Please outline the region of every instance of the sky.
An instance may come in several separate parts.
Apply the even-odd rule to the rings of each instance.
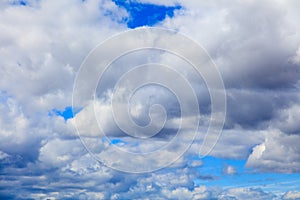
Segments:
[[[0,199],[300,199],[300,55],[300,2],[296,0],[195,1],[163,0],[66,0],[62,1],[44,0],[1,0],[0,8]],[[215,146],[205,142],[205,134],[213,138],[214,125],[209,133],[209,124],[220,125],[224,115],[224,124]],[[130,84],[147,82],[153,79],[170,85],[152,84],[136,88]],[[199,75],[192,64],[198,60],[202,62],[201,69],[204,74]],[[107,67],[100,78],[101,63],[108,62],[110,57],[115,58]],[[138,48],[140,45],[165,48]],[[210,149],[202,155],[201,147]],[[227,107],[214,106],[216,102]],[[221,85],[214,84],[221,78]]]

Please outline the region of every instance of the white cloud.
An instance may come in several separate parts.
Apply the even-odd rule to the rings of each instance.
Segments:
[[[229,175],[233,175],[237,173],[237,171],[234,167],[230,165],[227,165],[223,167],[223,173]]]
[[[286,135],[279,131],[274,130],[270,130],[270,132],[266,136],[266,138],[264,142],[254,147],[252,153],[249,155],[246,166],[256,169],[260,171],[288,173],[294,173],[299,172],[300,159],[299,152],[299,147],[300,135]]]
[[[90,157],[75,134],[73,127],[75,119],[85,137],[84,141],[94,145],[94,150],[109,162],[131,162],[125,157],[121,158],[108,148],[109,144],[99,141],[99,127],[93,119],[94,113],[93,104],[88,105],[72,119],[65,122],[61,116],[48,116],[48,112],[55,108],[62,110],[71,104],[72,86],[77,71],[86,54],[96,45],[112,35],[126,29],[126,24],[118,23],[128,15],[124,9],[117,7],[112,1],[88,0],[83,2],[70,0],[62,1],[53,1],[49,0],[37,1],[28,1],[29,6],[12,6],[10,1],[0,1],[0,55],[1,59],[0,64],[0,159],[3,163],[5,176],[0,183],[3,192],[9,194],[13,189],[25,194],[18,197],[48,198],[56,199],[77,197],[95,199],[121,198],[137,197],[146,193],[149,199],[182,197],[198,199],[223,198],[243,199],[247,198],[270,199],[273,195],[258,189],[235,188],[227,190],[194,186],[194,179],[201,177],[196,169],[203,166],[201,161],[189,160],[188,156],[198,153],[197,146],[168,169],[151,174],[134,175],[122,174],[105,167]],[[223,75],[227,88],[234,88],[235,92],[230,91],[229,98],[228,126],[210,155],[222,158],[247,159],[247,166],[255,170],[273,172],[294,173],[299,171],[300,162],[299,153],[299,100],[288,92],[299,80],[299,1],[267,1],[262,3],[257,1],[236,2],[214,1],[190,1],[180,2],[185,9],[175,11],[175,18],[168,18],[158,25],[178,30],[185,33],[205,47],[216,62]],[[101,120],[110,136],[120,136],[120,131],[112,122],[109,105],[105,102],[96,102]],[[164,138],[155,138],[135,146],[129,138],[123,137],[128,143],[128,149],[135,152],[153,151],[165,143]],[[131,111],[134,116],[144,122],[148,116],[148,106],[143,103],[148,91],[140,95],[136,105]],[[177,151],[162,151],[159,156],[144,163],[145,166],[161,165],[168,159],[173,158]],[[168,111],[173,105],[173,99],[161,92],[156,100],[165,103]],[[171,63],[176,60],[169,56],[153,54],[150,60]],[[209,107],[209,99],[201,84],[197,88],[205,107]],[[148,59],[138,54],[127,59],[129,64],[138,64]],[[186,135],[180,142],[190,142],[189,123],[185,123]],[[235,174],[237,170],[232,166],[224,166],[224,174]],[[282,198],[299,198],[299,192],[289,191]],[[173,118],[167,124],[167,129],[178,126],[178,118]],[[162,5],[174,5],[174,1],[158,1],[154,0],[150,2]],[[192,81],[196,82],[195,78],[186,71],[181,69],[182,74],[187,74]],[[122,71],[111,74],[112,81]],[[183,68],[182,63],[176,61],[176,68]],[[140,164],[141,160],[133,160],[131,165]],[[34,194],[29,190],[33,185],[36,190]],[[190,47],[182,47],[188,51]]]
[[[193,195],[192,192],[191,192],[186,188],[176,188],[176,189],[169,191],[171,190],[164,190],[163,188],[162,193],[167,199],[192,199]]]
[[[31,159],[36,159],[42,142],[45,138],[62,137],[74,137],[74,129],[59,117],[46,115],[54,108],[61,110],[71,105],[72,97],[72,87],[76,72],[87,53],[96,45],[110,35],[126,28],[124,24],[120,24],[116,21],[127,14],[111,2],[92,0],[84,2],[74,1],[55,2],[46,0],[42,1],[27,1],[28,6],[11,5],[11,1],[1,2],[0,25],[1,29],[0,38],[1,47],[0,52],[1,59],[0,68],[1,79],[0,84],[1,100],[4,95],[4,98],[0,105],[1,112],[0,123],[2,128],[0,132],[1,138],[0,147],[4,152],[20,154]],[[112,19],[106,14],[107,10],[115,14],[117,19]]]
[[[4,159],[8,157],[10,156],[8,154],[1,151],[0,152],[0,160]]]
[[[100,4],[100,1],[88,1],[84,3],[73,1],[56,2],[44,0],[46,1],[40,1],[36,7],[29,7],[11,6],[6,8],[0,15],[0,23],[3,30],[1,33],[2,48],[0,52],[2,59],[0,68],[2,76],[0,83],[1,90],[6,90],[18,100],[22,103],[23,109],[29,112],[33,110],[36,112],[41,112],[54,107],[60,108],[71,104],[71,98],[72,86],[75,74],[85,56],[92,48],[111,34],[125,29],[124,25],[118,25],[118,23],[111,20],[109,16],[104,16],[108,8],[121,16],[122,14],[116,6],[110,2]],[[64,13],[59,11],[64,7],[69,7]],[[103,5],[103,10],[99,9],[99,5]],[[23,84],[10,84],[19,82]],[[105,23],[107,26],[100,26]]]
[[[189,164],[188,166],[193,167],[201,167],[203,164],[204,163],[200,160],[192,160]]]
[[[288,7],[280,4],[285,4],[282,0],[275,3],[267,1],[258,5],[256,1],[238,2],[221,2],[216,3],[215,1],[205,2],[185,2],[187,9],[164,23],[163,26],[178,29],[200,43],[205,47],[216,62],[228,87],[263,87],[270,88],[293,84],[298,80],[299,74],[296,70],[300,67],[288,63],[289,59],[294,56],[299,44],[299,25],[294,24],[299,15],[295,14],[295,9],[291,7],[298,2],[290,2]]]
[[[68,124],[72,125],[77,128],[78,132],[80,136],[93,137],[113,136],[115,135],[117,136],[121,134],[119,129],[118,128],[115,124],[113,119],[111,107],[109,103],[105,102],[99,100],[94,102],[92,101],[85,107],[72,119],[68,120]],[[96,117],[97,114],[97,119]]]
[[[83,146],[79,140],[65,140],[55,139],[46,143],[40,150],[39,161],[43,164],[49,166],[50,168],[55,167],[64,167],[70,163],[75,159],[81,157],[81,155],[86,153],[86,152]]]
[[[288,200],[293,200],[300,199],[300,192],[298,191],[289,191],[285,193],[283,197],[283,199]]]
[[[214,148],[212,150],[210,154],[211,155],[217,157],[229,158],[234,159],[245,159],[248,157],[249,153],[249,149],[255,145],[259,144],[264,141],[264,138],[267,133],[266,131],[257,131],[249,130],[238,128],[235,129],[237,130],[223,130],[222,134]]]
[[[274,199],[276,196],[274,194],[265,192],[260,189],[246,188],[231,188],[233,189],[228,189],[228,190],[223,192],[222,194],[218,196],[218,199],[252,199],[265,200]]]

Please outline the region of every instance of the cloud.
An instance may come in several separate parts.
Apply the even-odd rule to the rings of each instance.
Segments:
[[[294,191],[291,191],[287,192],[285,195],[284,193],[283,199],[289,200],[298,199],[300,198],[300,192]]]
[[[296,119],[299,102],[298,92],[299,88],[299,64],[297,64],[298,51],[300,42],[299,38],[300,28],[295,21],[300,17],[295,8],[300,4],[294,0],[288,3],[282,1],[266,2],[259,4],[255,1],[247,2],[222,3],[210,2],[185,2],[181,5],[186,8],[176,13],[174,18],[165,20],[162,26],[177,29],[194,39],[205,47],[216,63],[222,74],[227,90],[228,99],[227,118],[223,134],[211,155],[222,157],[249,157],[247,166],[259,170],[282,172],[295,172],[299,165],[297,156],[299,151],[292,141],[300,141],[298,136],[287,136],[287,134],[297,134],[299,131],[294,119]],[[262,157],[252,162],[255,153],[259,153],[264,146],[268,149],[264,154],[266,158]],[[273,156],[266,153],[275,144],[281,146]],[[281,130],[280,137],[273,133],[279,128]],[[257,145],[252,153],[248,150]],[[291,156],[286,156],[286,152],[290,152]],[[272,157],[269,164],[265,163]]]
[[[245,159],[249,156],[250,152],[249,150],[254,146],[263,142],[265,135],[269,133],[265,131],[258,131],[248,130],[236,128],[235,130],[223,130],[223,132],[216,145],[209,154],[216,157],[234,159]]]
[[[0,159],[2,160],[8,157],[9,157],[9,155],[1,151],[0,152]]]
[[[260,189],[248,188],[233,188],[225,191],[217,198],[222,199],[255,199],[264,200],[271,199],[275,199],[276,196],[274,194],[265,192]]]
[[[5,12],[1,12],[1,24],[4,30],[1,34],[2,47],[5,48],[0,52],[3,59],[1,63],[1,73],[3,77],[0,82],[1,90],[7,91],[23,104],[24,109],[39,112],[56,108],[60,109],[67,105],[71,105],[70,98],[65,98],[71,95],[73,82],[75,74],[85,56],[91,48],[104,39],[109,35],[122,29],[122,26],[112,20],[105,14],[105,10],[98,10],[99,1],[89,1],[85,3],[69,1],[61,2],[42,1],[33,7],[6,7]],[[62,7],[68,7],[68,12],[56,12]],[[119,9],[113,3],[110,9]],[[23,82],[21,86],[9,83]],[[99,27],[100,24],[107,24],[107,26]],[[110,4],[104,3],[103,6]],[[55,104],[53,101],[55,97]]]
[[[237,173],[237,171],[234,167],[230,165],[227,165],[223,167],[223,173],[229,175],[233,175]]]
[[[49,165],[50,169],[52,167],[61,167],[65,166],[73,161],[73,160],[77,158],[75,157],[80,158],[83,153],[86,153],[84,148],[79,140],[65,140],[55,139],[48,142],[42,147],[41,146],[39,157],[39,161],[46,165]]]
[[[194,6],[192,10],[187,9],[179,13],[173,18],[164,23],[165,27],[175,28],[185,33],[196,40],[203,45],[214,59],[221,71],[227,87],[276,88],[291,87],[298,81],[299,73],[299,66],[289,62],[290,58],[294,56],[297,50],[299,42],[299,26],[295,25],[295,20],[290,20],[291,16],[299,18],[291,6],[297,2],[290,2],[290,6],[280,6],[285,3],[279,1],[272,4],[266,2],[259,4],[255,1],[241,3],[237,2],[233,3],[197,2],[186,2],[186,7]]]
[[[293,61],[297,64],[300,64],[300,47],[299,47],[294,58],[293,57]]]
[[[121,131],[118,127],[114,122],[112,114],[111,106],[108,102],[104,102],[101,100],[95,102],[91,102],[84,108],[72,119],[68,120],[68,124],[73,126],[76,127],[78,132],[80,136],[91,137],[104,137],[105,135],[110,136],[118,136],[122,135]],[[97,115],[97,118],[94,116]]]
[[[41,129],[32,125],[32,120],[28,119],[22,109],[21,105],[16,102],[15,100],[9,97],[3,101],[0,106],[0,112],[6,115],[0,115],[0,124],[1,128],[0,133],[2,139],[0,143],[1,150],[5,153],[15,155],[20,155],[24,161],[24,162],[28,161],[32,161],[36,159],[40,146],[40,142],[47,132],[43,129]],[[18,148],[15,147],[18,146]]]
[[[300,149],[298,144],[300,140],[299,135],[286,135],[280,132],[281,131],[272,130],[268,133],[264,142],[254,147],[252,153],[249,155],[246,166],[252,168],[256,169],[260,171],[274,172],[289,173],[295,173],[299,172],[300,158],[299,153]]]
[[[300,134],[300,126],[297,120],[300,116],[300,105],[298,104],[292,104],[291,107],[286,108],[278,111],[278,114],[277,119],[274,120],[273,124],[279,128],[284,132],[288,134]]]
[[[111,1],[99,0],[73,1],[28,0],[25,5],[14,4],[18,1],[0,1],[0,8],[0,55],[1,59],[0,64],[0,164],[0,197],[4,199],[14,198],[25,199],[32,198],[137,199],[143,195],[150,199],[166,198],[213,199],[266,199],[279,198],[294,199],[299,198],[299,191],[285,191],[283,196],[273,194],[258,188],[236,188],[226,189],[221,186],[196,186],[195,180],[209,180],[215,184],[211,174],[200,174],[199,169],[206,168],[202,161],[194,158],[199,151],[198,145],[192,146],[189,152],[168,168],[146,174],[127,174],[110,169],[94,159],[86,150],[77,136],[74,127],[75,120],[82,131],[83,141],[92,146],[92,150],[103,159],[112,164],[116,162],[130,163],[132,168],[141,163],[147,167],[164,164],[176,154],[176,145],[146,162],[120,157],[112,150],[110,142],[104,139],[94,118],[94,102],[90,102],[73,118],[66,121],[60,116],[48,114],[54,109],[62,111],[72,104],[72,89],[76,74],[84,58],[92,48],[112,35],[127,29],[126,20],[131,14]],[[248,160],[246,166],[253,172],[298,173],[300,168],[299,129],[299,62],[300,31],[299,20],[299,2],[295,0],[290,1],[236,1],[232,2],[218,1],[190,1],[180,2],[181,9],[172,10],[172,15],[161,20],[156,26],[174,29],[184,33],[203,46],[214,60],[223,77],[227,90],[228,110],[225,128],[220,139],[209,155],[223,159],[241,159]],[[129,67],[151,61],[169,64],[175,63],[174,68],[188,77],[196,91],[200,101],[201,121],[199,133],[205,132],[211,111],[208,91],[203,82],[193,75],[193,71],[186,70],[187,63],[182,62],[175,56],[160,51],[154,52],[145,51],[133,53],[113,64],[112,68],[102,86],[97,87],[97,92],[104,92],[95,103],[100,120],[110,139],[120,141],[116,146],[135,152],[150,152],[165,144],[172,137],[179,124],[179,116],[178,103],[172,94],[156,87],[146,89],[137,93],[133,99],[130,112],[137,123],[145,125],[149,122],[149,109],[153,103],[163,104],[168,114],[165,132],[150,140],[138,143],[120,130],[113,122],[109,105],[109,92],[120,77]],[[190,118],[194,112],[191,108],[183,126],[185,133],[179,142],[186,145],[191,141]],[[179,5],[177,1],[144,0],[140,2],[173,7]],[[233,178],[238,170],[232,165],[226,165],[223,172]],[[183,45],[182,50],[187,52],[191,49]],[[171,79],[171,76],[158,75],[166,79]],[[201,143],[203,135],[195,141]],[[148,104],[148,94],[152,94]],[[108,53],[116,49],[107,49]]]
[[[89,1],[84,3],[71,1],[58,3],[60,2],[44,1],[28,1],[28,6],[10,6],[9,2],[7,1],[0,15],[0,23],[3,30],[0,35],[0,42],[2,48],[0,52],[2,58],[0,70],[1,76],[0,84],[1,96],[8,96],[8,99],[1,103],[1,120],[3,124],[1,133],[3,140],[1,148],[6,151],[32,155],[33,151],[37,152],[36,148],[40,148],[40,141],[56,132],[62,135],[72,135],[73,130],[67,127],[55,117],[50,118],[47,113],[55,108],[61,110],[67,106],[71,105],[72,84],[75,76],[75,72],[79,67],[84,57],[93,46],[104,39],[110,34],[122,29],[123,26],[112,20],[105,13],[106,9],[118,9],[114,4],[104,3],[105,10],[98,9],[99,1]],[[67,12],[58,12],[61,8],[68,7]],[[109,25],[104,27],[99,27],[99,24],[105,24]],[[13,148],[14,144],[18,144],[18,148]],[[121,12],[113,12],[121,15]]]

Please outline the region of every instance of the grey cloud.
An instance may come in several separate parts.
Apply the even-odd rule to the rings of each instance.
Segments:
[[[71,120],[66,121],[56,116],[47,116],[48,111],[54,108],[62,109],[71,104],[72,84],[80,64],[89,50],[112,34],[126,29],[126,25],[117,23],[127,14],[110,1],[28,1],[29,7],[10,6],[8,1],[0,1],[0,23],[3,30],[0,34],[0,72],[1,76],[0,83],[0,137],[0,175],[0,198],[53,198],[122,199],[131,197],[138,199],[144,193],[150,199],[161,197],[166,198],[176,198],[179,194],[183,198],[206,199],[242,199],[246,198],[267,199],[277,198],[274,195],[258,189],[235,188],[226,190],[194,185],[194,178],[206,179],[196,169],[201,166],[201,162],[185,166],[186,158],[181,159],[178,165],[151,174],[133,175],[120,173],[107,168],[94,160],[86,152],[79,140],[75,138]],[[247,166],[258,171],[293,173],[299,172],[299,119],[299,45],[299,1],[284,1],[247,2],[215,2],[191,1],[181,2],[185,8],[175,13],[175,17],[166,19],[160,26],[169,27],[185,33],[205,47],[215,61],[221,72],[228,90],[228,116],[224,132],[218,143],[211,153],[212,157],[248,159]],[[207,92],[200,82],[196,87],[206,117],[210,112]],[[173,117],[177,117],[177,111],[169,110],[177,104],[167,95],[154,100],[166,105],[167,110],[171,112]],[[163,138],[159,137],[143,146],[144,150],[155,149]],[[120,68],[118,74],[112,72],[104,84],[108,89],[121,73]],[[143,124],[147,121],[147,105],[137,115]],[[154,54],[150,60],[170,62],[175,60]],[[84,126],[90,128],[86,134],[90,136],[97,133],[86,121],[82,121]],[[134,65],[144,62],[144,58],[137,59],[139,56],[129,58]],[[298,198],[298,192],[287,192],[283,198]],[[120,136],[118,130],[109,125],[112,136]],[[88,119],[85,107],[77,116]],[[144,100],[147,94],[143,93],[136,100]],[[106,151],[106,156],[116,159],[112,153]],[[189,76],[193,83],[198,83],[195,77]],[[225,173],[231,173],[235,170],[227,168]],[[107,11],[115,13],[113,17],[107,15]],[[18,196],[8,196],[18,190]],[[105,151],[100,145],[98,152]],[[170,129],[177,125],[170,123]],[[169,154],[162,154],[161,160]],[[182,69],[182,73],[190,74]],[[178,61],[178,68],[182,66]]]
[[[212,150],[210,154],[210,155],[218,157],[236,159],[245,159],[249,156],[251,148],[263,142],[266,134],[267,134],[266,131],[260,131],[248,130],[236,128],[235,130],[224,130],[216,145]]]
[[[231,188],[233,189],[229,189],[221,193],[218,197],[218,199],[222,199],[226,200],[233,199],[239,200],[237,199],[256,199],[261,200],[276,199],[276,195],[275,195],[271,193],[264,192],[264,191],[260,189],[248,188]]]
[[[8,153],[19,154],[32,160],[36,159],[43,139],[55,137],[74,137],[74,130],[56,117],[46,116],[53,108],[62,109],[71,104],[72,86],[75,74],[85,56],[91,48],[112,33],[122,29],[124,25],[120,25],[116,22],[110,20],[108,16],[104,16],[107,9],[115,11],[119,9],[111,2],[103,3],[103,10],[98,8],[99,1],[78,2],[70,1],[61,2],[43,1],[33,1],[27,1],[29,6],[12,6],[10,1],[0,2],[6,6],[1,7],[0,23],[3,30],[0,35],[1,49],[0,53],[1,57],[0,69],[1,77],[0,81],[1,101],[1,115],[0,119],[1,129],[1,150]],[[61,7],[69,6],[66,12],[61,12]],[[99,28],[99,24],[108,23],[109,26]],[[114,12],[121,16],[122,12]]]
[[[299,143],[300,139],[299,135],[286,135],[276,130],[270,130],[266,137],[264,142],[254,147],[252,153],[249,155],[246,166],[253,168],[259,171],[270,172],[293,173],[299,172],[300,158],[300,152]]]
[[[299,17],[296,10],[298,2],[294,1],[287,3],[278,1],[274,3],[267,1],[258,5],[256,1],[244,3],[223,1],[222,3],[210,2],[185,3],[189,6],[189,4],[195,4],[193,11],[187,10],[173,19],[166,22],[163,26],[170,27],[175,27],[195,39],[205,47],[212,56],[220,70],[227,86],[237,88],[245,87],[256,88],[266,88],[271,89],[278,88],[293,87],[299,79],[299,65],[290,61],[296,54],[299,44],[299,26],[296,22]],[[205,8],[210,11],[204,11]]]
[[[265,129],[269,126],[279,126],[272,122],[278,119],[283,120],[283,117],[286,121],[288,117],[286,112],[287,112],[288,107],[296,107],[299,103],[299,98],[298,89],[276,90],[268,90],[262,89],[258,90],[240,89],[227,89],[227,117],[225,127],[227,129],[231,129],[235,126],[240,126],[246,129]],[[287,122],[285,126],[289,126]]]
[[[211,155],[220,156],[237,156],[248,157],[248,166],[255,169],[264,171],[295,172],[299,166],[298,159],[299,151],[292,141],[299,143],[298,133],[299,129],[297,121],[299,100],[299,61],[298,63],[300,38],[300,27],[297,22],[300,17],[298,12],[299,2],[295,1],[284,2],[280,1],[266,1],[259,4],[255,1],[245,2],[231,2],[223,1],[218,3],[214,2],[186,2],[182,5],[187,8],[194,6],[193,10],[187,9],[177,13],[173,19],[164,21],[163,26],[177,28],[201,44],[207,49],[219,68],[227,88],[228,101],[227,120],[224,127],[230,131],[224,130],[223,134]],[[256,158],[253,154],[258,151],[258,147],[266,145],[266,150],[263,156]],[[235,139],[228,133],[240,130],[248,133],[236,135]],[[276,155],[269,152],[275,144],[282,147],[276,150]],[[281,130],[280,137],[272,132],[277,129]],[[218,150],[230,145],[230,150]],[[258,145],[251,155],[251,150],[254,145]],[[245,144],[245,138],[254,138],[249,140]],[[295,134],[288,137],[287,134]],[[261,136],[256,135],[261,132]],[[289,157],[285,155],[289,152]]]
[[[292,104],[291,106],[277,111],[276,116],[271,122],[272,126],[277,127],[285,133],[290,134],[300,134],[300,127],[299,122],[300,114],[299,109],[300,111],[300,102],[298,103]]]

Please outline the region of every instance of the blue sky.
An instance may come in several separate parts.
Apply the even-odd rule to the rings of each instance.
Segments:
[[[133,1],[126,1],[114,0],[115,4],[121,7],[125,8],[129,15],[128,19],[126,20],[128,28],[134,28],[144,26],[152,26],[162,21],[167,17],[173,17],[174,15],[174,11],[177,10],[182,9],[180,5],[169,6],[150,4],[152,3],[141,3]]]
[[[4,1],[0,3],[0,24],[4,31],[0,35],[0,75],[0,169],[0,199],[137,199],[141,197],[171,199],[300,199],[300,194],[300,127],[298,121],[300,114],[300,34],[298,1],[232,2],[195,2],[144,0],[127,1],[113,0],[58,1],[42,0]],[[166,126],[159,134],[149,139],[137,139],[125,134],[111,118],[111,93],[120,76],[132,67],[149,62],[168,64],[187,76],[197,95],[201,116],[199,132],[201,137],[195,141],[189,150],[172,165],[153,172],[132,174],[113,169],[93,157],[82,143],[90,142],[94,152],[98,152],[107,163],[138,162],[119,156],[109,147],[113,146],[137,153],[155,150],[173,138],[178,128],[178,103],[169,91],[156,87],[143,88],[134,94],[129,110],[137,124],[149,124],[149,110],[152,105],[158,103],[164,106],[168,115]],[[175,30],[187,36],[204,48],[218,68],[223,79],[226,91],[227,109],[225,125],[217,144],[207,156],[200,158],[198,152],[210,115],[208,109],[211,105],[207,88],[180,59],[161,51],[137,51],[119,58],[106,73],[107,77],[98,83],[94,96],[81,106],[71,107],[74,84],[82,63],[90,51],[113,35],[141,27],[157,27]],[[161,151],[161,155],[153,161],[142,161],[149,167],[173,156],[173,152]],[[180,139],[183,143],[189,141],[189,126],[184,124],[182,128],[187,136]],[[105,137],[99,136],[99,120],[105,133]],[[82,87],[89,87],[91,75],[87,77]],[[82,130],[80,140],[75,128]],[[188,53],[190,46],[182,46]],[[107,49],[107,54],[112,53],[114,49]],[[120,46],[130,44],[125,41]],[[93,120],[93,116],[97,117],[98,122]]]

